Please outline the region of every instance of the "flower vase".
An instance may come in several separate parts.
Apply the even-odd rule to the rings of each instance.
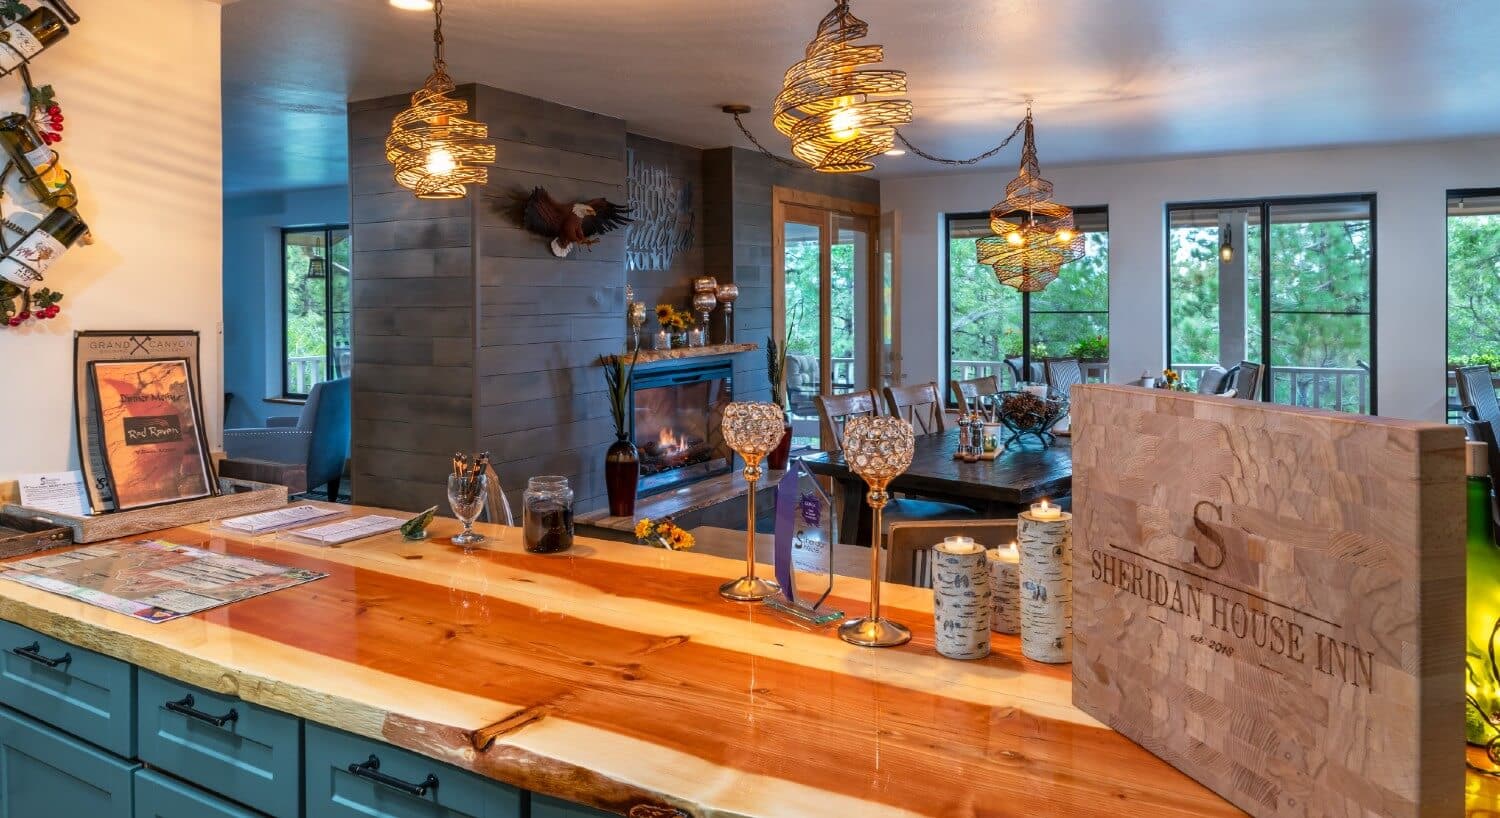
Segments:
[[[784,425],[784,434],[781,440],[773,450],[767,455],[767,468],[776,471],[781,471],[787,469],[793,440],[793,431],[791,423],[787,421]]]
[[[670,345],[672,349],[686,348],[688,345],[688,334],[684,331],[680,331],[671,333]]]
[[[627,437],[622,435],[607,449],[605,467],[605,477],[610,515],[614,517],[634,517],[640,468],[637,448]]]

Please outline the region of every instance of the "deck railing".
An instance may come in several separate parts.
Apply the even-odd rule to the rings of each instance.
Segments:
[[[1363,414],[1368,412],[1370,371],[1362,367],[1304,367],[1280,366],[1269,369],[1273,402],[1296,406],[1311,407]],[[1189,388],[1195,388],[1202,373],[1216,365],[1209,363],[1196,364],[1176,364],[1175,368]]]

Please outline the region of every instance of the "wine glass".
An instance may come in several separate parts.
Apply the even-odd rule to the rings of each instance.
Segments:
[[[472,525],[484,507],[488,494],[488,474],[449,474],[447,494],[454,515],[464,524],[464,530],[450,540],[456,545],[467,546],[484,541],[486,537],[473,531]]]
[[[726,443],[745,460],[743,474],[748,485],[747,500],[747,564],[745,577],[721,585],[719,592],[724,598],[736,601],[759,601],[780,591],[778,583],[757,578],[755,544],[756,516],[755,512],[756,484],[762,475],[761,462],[780,442],[786,430],[782,409],[775,404],[763,402],[733,402],[726,406],[723,414],[722,429]]]
[[[882,510],[891,498],[885,489],[893,479],[906,471],[913,459],[914,433],[911,424],[898,416],[853,417],[846,424],[843,441],[844,456],[849,468],[864,479],[868,487],[867,501],[872,510],[872,536],[870,566],[870,611],[867,617],[846,622],[838,630],[843,641],[866,647],[889,647],[903,644],[910,640],[912,634],[905,626],[882,618],[880,609],[882,526]]]

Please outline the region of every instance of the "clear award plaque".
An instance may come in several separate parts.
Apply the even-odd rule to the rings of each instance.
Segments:
[[[777,611],[807,624],[825,626],[843,619],[844,612],[826,606],[833,586],[833,550],[837,529],[833,501],[812,475],[798,459],[780,481],[777,489],[774,566],[781,592],[766,599],[764,603]]]

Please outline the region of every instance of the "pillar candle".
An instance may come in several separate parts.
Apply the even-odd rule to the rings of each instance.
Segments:
[[[934,594],[935,640],[938,653],[952,659],[980,659],[990,654],[990,617],[991,597],[988,580],[985,549],[968,537],[951,537],[933,547],[931,555],[931,566]]]
[[[1020,633],[1019,602],[1019,566],[1020,554],[1015,542],[986,552],[991,593],[991,612],[990,627],[993,632],[1012,635]]]
[[[1071,563],[1071,515],[1063,512],[1054,519],[1040,519],[1029,510],[1019,515],[1020,573],[1021,601],[1020,611],[1022,652],[1028,659],[1048,663],[1067,663],[1071,661],[1072,636]]]

